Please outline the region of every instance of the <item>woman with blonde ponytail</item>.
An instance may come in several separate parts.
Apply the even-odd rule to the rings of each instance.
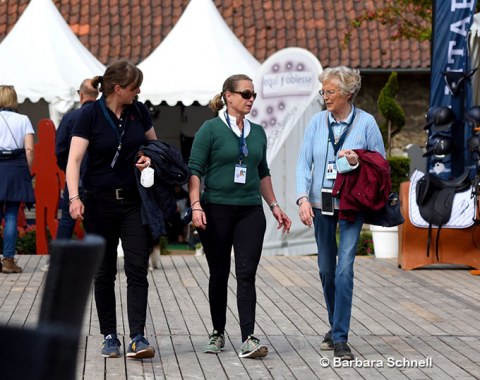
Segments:
[[[260,260],[266,225],[266,220],[262,205],[262,197],[270,207],[273,216],[278,222],[278,228],[287,234],[290,229],[291,221],[281,209],[276,200],[266,159],[267,139],[262,127],[247,120],[245,116],[250,112],[256,96],[252,81],[247,75],[239,74],[228,77],[220,93],[210,101],[209,106],[213,111],[218,112],[218,117],[204,123],[195,136],[189,162],[192,175],[189,181],[189,193],[192,210],[192,223],[197,229],[203,245],[210,271],[209,288],[210,310],[213,326],[207,345],[202,349],[207,353],[219,353],[224,348],[227,302],[227,294],[232,246],[234,250],[237,285],[237,302],[242,340],[239,354],[241,358],[265,357],[269,349],[254,336],[256,297],[255,281],[257,269]],[[202,193],[199,185],[203,176],[205,185]]]

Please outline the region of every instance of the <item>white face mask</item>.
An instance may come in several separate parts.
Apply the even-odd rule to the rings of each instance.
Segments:
[[[151,187],[154,183],[154,169],[150,167],[146,167],[148,168],[143,169],[141,173],[141,175],[140,182],[143,187],[147,188]]]

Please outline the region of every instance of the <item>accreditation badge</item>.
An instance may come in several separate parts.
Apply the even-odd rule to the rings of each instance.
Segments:
[[[333,180],[335,180],[337,176],[337,171],[335,161],[330,161],[327,163],[326,178],[326,179]]]
[[[247,169],[246,165],[240,164],[236,164],[235,167],[234,183],[245,184],[246,182],[246,177]]]

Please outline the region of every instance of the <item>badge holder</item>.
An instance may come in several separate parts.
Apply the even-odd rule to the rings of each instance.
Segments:
[[[322,188],[321,193],[321,213],[324,215],[334,215],[334,203],[332,191],[332,188]]]

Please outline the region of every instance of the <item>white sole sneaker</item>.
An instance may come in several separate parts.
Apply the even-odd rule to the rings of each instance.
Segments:
[[[268,355],[268,347],[263,345],[259,345],[255,350],[245,353],[241,353],[240,351],[239,356],[241,358],[255,358],[264,357]]]

